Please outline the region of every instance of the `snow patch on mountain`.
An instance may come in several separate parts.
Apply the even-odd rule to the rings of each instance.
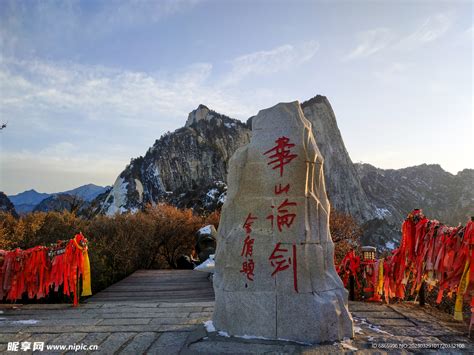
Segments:
[[[227,198],[227,192],[223,192],[219,197],[218,199],[218,203],[222,204],[222,206],[225,202]]]
[[[116,180],[114,184],[112,189],[106,199],[107,206],[105,211],[104,211],[106,215],[111,216],[115,215],[117,213],[123,213],[127,211],[126,205],[127,203],[127,190],[128,182],[125,182],[123,178],[119,176]]]
[[[377,219],[385,219],[386,216],[391,214],[391,212],[386,208],[376,208],[375,210],[375,214]]]
[[[215,199],[216,197],[215,195],[219,193],[219,190],[215,188],[214,188],[210,190],[209,190],[206,195],[209,199]]]
[[[143,186],[140,180],[136,179],[134,179],[136,187],[136,191],[138,192],[139,196],[139,202],[142,203],[143,201],[143,193],[144,191]]]

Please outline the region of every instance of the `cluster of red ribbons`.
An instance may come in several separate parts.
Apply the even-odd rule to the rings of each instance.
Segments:
[[[336,265],[336,270],[340,275],[345,286],[347,287],[348,282],[350,276],[354,276],[358,275],[359,270],[361,261],[359,256],[356,255],[354,250],[350,250],[345,256],[339,265]],[[360,287],[359,278],[355,278],[356,282]]]
[[[0,250],[0,301],[4,299],[11,301],[20,300],[25,293],[30,299],[39,299],[47,296],[52,289],[57,292],[60,286],[63,285],[63,294],[68,295],[74,294],[74,305],[78,305],[79,291],[79,278],[82,277],[82,296],[91,296],[90,266],[87,245],[87,239],[80,233],[68,242],[60,242],[54,247],[37,246],[26,250],[17,249],[12,251]]]
[[[469,221],[466,226],[449,227],[436,220],[430,220],[425,217],[420,209],[415,209],[408,215],[402,226],[402,239],[399,247],[393,251],[391,256],[375,261],[370,282],[374,285],[374,289],[380,296],[383,294],[387,303],[393,298],[405,299],[406,293],[406,287],[410,282],[411,286],[409,291],[411,295],[418,291],[424,281],[430,291],[435,285],[439,288],[437,302],[440,303],[445,293],[450,297],[456,292],[455,311],[455,319],[462,320],[462,308],[464,299],[471,299],[471,307],[474,307],[474,221]],[[349,275],[361,275],[358,265],[363,264],[352,251],[345,257],[338,270],[346,286]]]
[[[356,255],[355,251],[351,250],[346,255],[338,266],[336,266],[336,270],[341,277],[346,288],[349,282],[349,278],[352,276],[356,284],[353,287],[363,293],[365,299],[372,301],[381,301],[379,290],[380,286],[378,285],[380,265],[384,260],[365,260]]]

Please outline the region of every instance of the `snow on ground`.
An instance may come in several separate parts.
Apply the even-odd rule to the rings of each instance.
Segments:
[[[343,348],[353,351],[357,351],[359,349],[355,347],[352,344],[351,340],[348,338],[344,338],[344,340],[339,344],[341,344]]]
[[[282,338],[274,339],[261,336],[243,335],[237,335],[232,337],[236,338],[237,338],[249,340],[275,340],[295,343],[305,345],[312,345],[309,343],[303,342],[286,339]],[[212,320],[210,320],[203,323],[207,332],[209,333],[214,332],[216,332],[216,329],[213,324]],[[218,331],[217,333],[219,336],[226,337],[231,337],[226,331]],[[356,350],[358,349],[353,348]]]
[[[359,324],[361,325],[365,325],[366,326],[371,330],[378,333],[385,334],[391,336],[393,336],[394,335],[381,329],[377,326],[367,321],[367,319],[363,318],[353,317],[354,321]]]
[[[35,324],[39,322],[38,320],[28,319],[30,320],[24,320],[12,321],[13,324],[21,324],[28,325]]]
[[[38,320],[30,319],[25,320],[21,320],[11,321],[6,319],[8,318],[0,318],[0,324],[3,325],[9,325],[7,324],[16,325],[30,325],[35,324],[39,322]]]
[[[195,271],[200,271],[208,273],[214,273],[215,267],[215,262],[212,256],[214,255],[212,255],[202,263],[194,268]]]
[[[363,334],[362,328],[357,326],[354,326],[354,332],[357,334]]]
[[[395,243],[390,241],[389,241],[385,243],[385,247],[390,250],[394,250],[395,248]]]
[[[198,233],[206,235],[208,234],[212,234],[212,232],[211,225],[206,225],[208,226],[205,226],[200,229],[199,229]]]
[[[216,330],[213,324],[212,320],[207,320],[209,321],[205,321],[204,324],[205,327],[207,332],[215,332]]]

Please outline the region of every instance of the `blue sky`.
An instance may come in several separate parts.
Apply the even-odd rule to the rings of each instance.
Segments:
[[[46,192],[66,190],[86,183],[111,184],[131,158],[141,155],[164,133],[183,126],[189,112],[202,103],[221,113],[243,120],[278,102],[309,99],[318,93],[327,96],[333,107],[347,148],[354,162],[363,161],[382,168],[399,168],[426,163],[437,163],[453,174],[467,167],[474,169],[472,71],[473,26],[471,1],[236,1],[165,0],[159,1],[15,1],[2,0],[0,7],[0,120],[9,124],[0,134],[0,190],[13,194],[32,188]]]

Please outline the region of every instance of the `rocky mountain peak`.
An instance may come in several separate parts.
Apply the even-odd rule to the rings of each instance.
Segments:
[[[312,123],[312,131],[319,149],[324,159],[324,168],[327,191],[333,207],[337,210],[352,215],[362,222],[377,218],[375,211],[376,207],[370,202],[361,184],[360,179],[346,148],[340,131],[337,122],[335,114],[327,98],[321,95],[316,96],[302,103],[301,106],[305,116]]]
[[[213,114],[212,116],[211,110],[206,106],[202,104],[200,104],[197,109],[196,109],[189,113],[188,118],[186,122],[185,127],[189,127],[195,123],[204,120],[210,121],[214,116]]]
[[[467,216],[474,215],[474,171],[467,169],[455,175],[446,172],[438,164],[423,165],[401,169],[381,169],[368,164],[353,164],[346,148],[331,105],[325,96],[317,95],[301,104],[304,115],[312,124],[312,131],[324,161],[325,185],[332,209],[351,215],[365,226],[364,244],[378,246],[393,245],[400,237],[400,226],[407,213],[415,207],[422,208],[426,214],[452,225],[465,221]],[[108,215],[141,209],[148,203],[155,204],[161,201],[166,201],[180,207],[191,207],[198,211],[211,211],[220,206],[226,200],[226,184],[229,160],[236,150],[249,142],[253,117],[245,123],[216,112],[203,105],[199,106],[188,115],[186,126],[161,136],[144,156],[133,160],[118,177],[111,191],[101,195],[96,204],[102,212]]]
[[[100,210],[104,213],[110,215],[127,211],[135,211],[140,209],[148,203],[154,204],[160,201],[168,201],[180,207],[191,207],[199,209],[212,196],[219,200],[225,189],[220,182],[226,182],[227,176],[229,159],[238,148],[248,143],[250,138],[250,132],[245,123],[216,112],[201,104],[198,108],[190,113],[184,127],[180,128],[173,132],[163,135],[147,152],[144,156],[133,160],[118,177],[112,189],[101,205]]]
[[[302,110],[303,109],[306,107],[316,104],[323,104],[329,107],[331,107],[329,101],[326,96],[321,95],[317,95],[312,98],[301,103]]]
[[[216,112],[201,104],[189,114],[185,126],[160,138],[148,151],[145,156],[134,160],[119,176],[112,190],[103,205],[102,211],[108,214],[139,209],[146,203],[153,203],[166,199],[180,206],[190,197],[193,202],[185,205],[194,207],[199,200],[204,201],[204,206],[210,194],[221,200],[224,189],[216,185],[216,182],[227,182],[228,162],[234,152],[249,141],[252,118],[245,123]],[[324,158],[325,164],[326,185],[331,202],[337,210],[350,214],[363,222],[376,217],[374,212],[375,208],[369,201],[361,185],[359,177],[346,150],[331,106],[326,96],[318,95],[300,105],[307,119],[311,121],[316,142]]]

